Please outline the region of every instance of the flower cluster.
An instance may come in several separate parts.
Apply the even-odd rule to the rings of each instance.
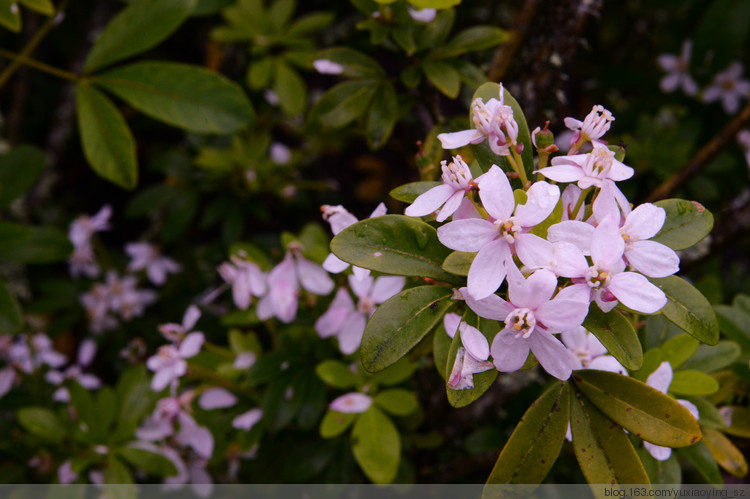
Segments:
[[[477,329],[452,317],[446,320],[446,331],[452,335],[458,330],[462,344],[447,382],[453,390],[473,387],[472,375],[493,366],[504,373],[520,369],[527,361],[530,351],[546,371],[560,379],[567,379],[572,372],[605,353],[600,344],[583,358],[582,353],[586,348],[586,330],[581,327],[593,302],[606,314],[619,304],[643,315],[656,313],[668,302],[664,293],[647,279],[670,276],[679,270],[679,256],[669,247],[652,240],[662,227],[666,216],[665,209],[649,203],[633,208],[615,183],[630,178],[635,171],[618,160],[602,139],[615,117],[599,104],[582,121],[567,117],[565,124],[576,132],[568,155],[558,156],[535,173],[558,183],[571,183],[562,194],[558,185],[541,180],[523,185],[524,190],[514,192],[506,172],[496,165],[474,180],[460,156],[449,167],[443,166],[443,184],[420,195],[406,211],[406,215],[423,216],[439,210],[435,219],[440,223],[453,214],[453,219],[437,228],[439,242],[456,252],[475,253],[468,272],[467,285],[458,292],[477,316],[504,323],[502,329],[490,341]],[[444,147],[453,148],[488,138],[496,154],[505,155],[508,150],[495,147],[517,140],[512,132],[518,129],[511,108],[503,104],[501,85],[499,98],[486,103],[475,100],[471,109],[477,129],[440,136]],[[465,192],[478,190],[478,200],[472,195],[465,202],[474,204],[473,215],[455,214]],[[598,361],[604,369],[623,372],[622,366],[612,359]],[[559,335],[578,347],[566,348]],[[496,294],[505,281],[503,296]]]

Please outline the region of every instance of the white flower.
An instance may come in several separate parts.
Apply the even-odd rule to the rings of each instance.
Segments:
[[[567,156],[559,156],[552,159],[551,166],[542,169],[537,172],[552,180],[559,182],[577,182],[578,187],[585,189],[593,186],[602,188],[606,180],[619,181],[627,179],[633,176],[634,170],[615,159],[615,153],[605,146],[596,146],[590,153]]]
[[[156,354],[147,360],[147,367],[155,373],[151,386],[154,391],[160,391],[168,385],[185,374],[187,367],[186,359],[191,358],[199,353],[204,342],[204,335],[200,332],[188,332],[193,328],[200,316],[200,311],[192,304],[184,315],[182,324],[169,323],[159,326],[160,332],[174,343],[161,346]]]
[[[435,220],[442,222],[458,210],[466,193],[476,186],[469,167],[459,155],[454,157],[451,164],[444,160],[441,164],[443,184],[432,188],[418,196],[412,204],[406,208],[404,214],[417,217],[428,215],[442,207]]]
[[[313,62],[313,66],[319,73],[324,74],[339,74],[343,73],[345,68],[341,65],[332,61],[325,59],[319,59],[314,61]]]
[[[702,97],[703,101],[708,103],[720,100],[725,111],[729,114],[735,114],[739,109],[741,98],[747,98],[750,91],[750,83],[741,77],[744,69],[741,63],[735,61],[729,65],[727,69],[717,74],[714,78],[713,83],[703,91]]]
[[[93,216],[84,215],[80,216],[73,221],[70,226],[68,236],[73,245],[77,247],[89,244],[90,240],[94,233],[110,229],[109,220],[113,211],[109,205],[105,205]]]
[[[138,243],[130,243],[126,245],[125,250],[130,257],[131,261],[128,266],[128,271],[135,272],[145,269],[149,279],[154,285],[161,286],[166,282],[167,274],[172,273],[176,273],[180,271],[180,266],[173,260],[167,257],[160,255],[158,248],[154,245],[144,242]]]
[[[564,122],[567,128],[575,133],[571,143],[582,143],[587,141],[591,141],[595,145],[603,144],[603,141],[599,140],[609,129],[612,123],[615,119],[611,112],[600,105],[595,105],[590,113],[585,117],[583,122],[571,117],[564,118]]]
[[[426,23],[430,23],[436,17],[437,11],[436,9],[432,8],[415,9],[410,6],[408,10],[410,16],[415,20],[419,22]]]
[[[661,90],[666,93],[670,93],[681,87],[685,94],[691,96],[697,95],[698,87],[689,72],[690,66],[691,49],[692,45],[690,40],[684,40],[680,55],[664,54],[660,55],[657,60],[662,69],[667,73],[660,81]]]
[[[671,365],[668,361],[663,361],[653,373],[649,375],[646,381],[647,385],[658,390],[662,393],[666,394],[672,381],[673,373]],[[671,448],[660,446],[644,441],[644,446],[655,459],[662,461],[669,459],[671,455]],[[693,417],[697,420],[699,419],[699,412],[697,407],[691,402],[681,399],[677,399],[677,402],[687,409]]]

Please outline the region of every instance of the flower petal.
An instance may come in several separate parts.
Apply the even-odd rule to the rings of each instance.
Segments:
[[[322,266],[325,270],[331,273],[337,274],[342,272],[348,268],[350,264],[341,260],[332,253],[330,253],[323,263]]]
[[[194,305],[190,305],[186,311],[183,317],[182,324],[185,332],[190,331],[195,326],[201,315],[200,309]]]
[[[627,370],[611,355],[601,355],[590,361],[587,367],[589,369],[600,370],[618,373],[627,376],[628,374]]]
[[[623,272],[613,276],[608,288],[617,299],[629,308],[647,314],[655,313],[662,309],[667,303],[667,297],[661,290],[650,282],[643,275],[631,272]]]
[[[248,431],[256,424],[262,419],[263,413],[261,408],[255,408],[239,415],[233,419],[232,424],[232,428]]]
[[[509,299],[511,303],[517,307],[528,308],[535,311],[540,305],[548,301],[552,296],[557,286],[557,278],[553,272],[543,269],[536,271],[526,279],[519,285],[513,285],[513,281],[509,279]],[[509,268],[509,273],[516,271]]]
[[[381,277],[376,278],[369,297],[377,304],[381,304],[401,291],[405,284],[405,278],[401,276],[381,276]]]
[[[631,245],[631,249],[625,251],[625,256],[632,267],[647,276],[658,278],[665,277],[674,274],[679,271],[679,266],[680,260],[678,255],[670,248],[660,243],[653,241],[637,241]]]
[[[447,247],[456,251],[470,252],[474,252],[478,251],[496,239],[498,235],[493,223],[480,218],[472,218],[470,219],[458,220],[445,224],[437,229],[438,237],[441,243]]]
[[[441,184],[425,192],[416,198],[414,202],[405,209],[404,213],[408,216],[412,216],[419,217],[429,215],[434,212],[444,204],[456,191],[453,186],[446,184]]]
[[[644,441],[644,446],[649,453],[657,460],[661,461],[665,461],[669,459],[671,455],[672,449],[668,447],[664,447],[653,444],[649,442]]]
[[[562,164],[554,165],[554,158],[553,161],[554,166],[550,166],[537,171],[547,178],[559,182],[574,182],[579,180],[584,177],[583,169],[578,166],[569,164]]]
[[[585,255],[590,255],[591,242],[595,228],[590,224],[574,220],[568,220],[553,225],[548,228],[547,237],[548,241],[553,242],[564,242],[572,244],[579,248]]]
[[[441,143],[443,149],[456,149],[471,143],[478,143],[475,141],[480,141],[485,139],[485,137],[479,129],[470,129],[452,133],[442,133],[437,136]]]
[[[355,352],[360,345],[362,337],[366,324],[366,319],[365,314],[355,311],[350,314],[345,320],[338,335],[339,347],[340,351],[347,355]]]
[[[502,220],[510,217],[513,212],[515,205],[515,200],[513,191],[506,175],[497,165],[493,165],[488,172],[476,180],[479,186],[479,195],[483,206],[490,215],[497,220]]]
[[[327,295],[334,289],[334,283],[326,271],[319,265],[313,263],[301,256],[297,254],[297,270],[301,286],[311,293],[318,295]]]
[[[588,332],[583,326],[578,326],[567,331],[562,332],[560,336],[561,340],[566,347],[572,350],[587,350],[587,342]]]
[[[532,227],[542,222],[551,214],[558,202],[560,197],[560,191],[558,186],[549,184],[543,181],[533,183],[527,192],[528,199],[525,204],[516,207],[514,215],[520,226],[527,227]]]
[[[371,214],[369,218],[375,218],[386,214],[387,213],[387,209],[386,205],[382,202],[378,204],[378,205],[375,209]]]
[[[481,317],[493,320],[504,321],[508,314],[517,308],[493,293],[485,298],[478,300],[472,298],[466,287],[459,289],[465,298],[467,304],[471,310]]]
[[[459,327],[462,344],[468,353],[477,360],[487,360],[490,353],[489,344],[485,336],[477,329],[465,323],[461,323]]]
[[[619,230],[619,224],[610,217],[608,217],[597,226],[593,234],[591,244],[591,257],[594,265],[599,265],[602,270],[612,267],[616,262],[622,258],[625,248],[625,242]]]
[[[338,412],[347,413],[361,413],[366,411],[371,406],[372,402],[371,397],[361,393],[352,392],[341,396],[337,398],[328,405],[330,409]]]
[[[199,332],[192,332],[184,338],[179,347],[179,353],[182,358],[191,358],[199,353],[205,340],[203,333]]]
[[[199,406],[205,410],[211,410],[221,408],[226,408],[234,406],[237,401],[237,397],[231,392],[222,388],[212,388],[202,393],[199,399]]]
[[[362,279],[358,279],[353,275],[349,275],[348,280],[350,287],[355,296],[361,299],[369,296],[373,287],[374,279],[372,276],[368,275]]]
[[[478,301],[489,296],[499,288],[506,276],[505,264],[505,260],[510,257],[510,250],[507,242],[503,239],[497,239],[484,246],[476,255],[470,267],[467,279],[467,287],[472,297]]]
[[[521,338],[516,339],[506,328],[496,335],[491,347],[491,353],[495,367],[502,372],[511,372],[519,370],[527,360],[530,348],[528,340]]]
[[[555,265],[553,269],[554,273],[559,276],[572,278],[585,276],[589,268],[588,263],[582,251],[575,245],[565,242],[559,242],[553,244],[554,257]]]
[[[340,331],[343,322],[349,314],[355,310],[354,304],[348,291],[344,288],[340,288],[337,293],[334,299],[331,303],[327,311],[320,316],[316,321],[314,326],[320,337],[326,338],[336,334]]]
[[[588,314],[589,307],[589,303],[572,300],[560,299],[556,298],[539,306],[535,313],[536,319],[542,323],[549,333],[555,333],[569,330],[581,325]]]
[[[660,364],[658,368],[647,377],[646,384],[651,387],[663,393],[667,393],[673,377],[673,370],[669,361],[665,361]]]
[[[572,353],[557,339],[550,334],[542,330],[536,329],[529,338],[530,348],[541,365],[549,374],[561,380],[566,380],[570,377],[572,370],[576,363]]]
[[[650,203],[644,203],[635,208],[627,217],[621,229],[623,233],[628,235],[634,241],[649,239],[656,235],[663,226],[666,216],[666,211],[662,208]]]
[[[441,222],[445,221],[448,217],[454,214],[458,209],[464,197],[464,191],[455,191],[453,195],[451,195],[445,203],[442,208],[438,213],[436,217],[436,222]]]
[[[459,325],[461,321],[461,317],[455,313],[446,313],[444,317],[443,322],[444,328],[447,334],[450,338],[454,338],[455,333],[458,329]],[[0,374],[2,374],[1,370]]]

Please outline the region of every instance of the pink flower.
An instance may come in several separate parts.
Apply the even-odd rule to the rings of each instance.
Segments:
[[[327,295],[334,289],[334,283],[322,267],[302,257],[297,250],[291,250],[286,255],[283,261],[276,266],[269,274],[268,283],[269,292],[258,302],[257,315],[262,321],[274,316],[286,324],[293,321],[296,316],[300,286],[312,294],[321,295]]]
[[[442,222],[457,211],[466,193],[471,190],[474,183],[470,169],[460,156],[455,156],[450,164],[445,161],[441,162],[443,184],[432,188],[420,195],[415,200],[404,212],[408,216],[427,216],[442,207],[436,218],[437,222]]]
[[[372,398],[364,394],[353,392],[341,396],[337,398],[328,405],[330,409],[338,412],[347,413],[362,413],[368,410],[372,403]]]
[[[437,10],[433,8],[416,9],[409,7],[408,11],[410,16],[416,21],[423,23],[429,23],[435,19],[437,12]]]
[[[200,397],[198,402],[200,407],[205,410],[211,410],[221,408],[226,408],[234,406],[237,402],[236,396],[232,393],[225,389],[217,387],[214,387],[203,392]]]
[[[509,301],[504,300],[495,294],[481,300],[475,300],[468,296],[466,300],[469,307],[482,317],[505,322],[505,328],[496,335],[490,349],[495,367],[502,372],[509,372],[518,370],[522,367],[531,350],[546,372],[562,380],[568,379],[576,362],[572,355],[559,340],[551,334],[570,330],[580,325],[588,313],[589,302],[580,301],[580,294],[563,289],[552,299],[557,286],[557,278],[553,273],[546,270],[538,270],[526,280],[514,265],[508,265]]]
[[[319,59],[314,61],[313,62],[313,66],[319,73],[324,74],[339,74],[343,73],[345,68],[341,65],[332,61],[325,59]]]
[[[340,205],[333,206],[324,204],[321,208],[324,220],[328,221],[331,227],[332,233],[336,235],[346,228],[359,221],[357,218]],[[326,271],[337,274],[346,270],[350,264],[341,260],[332,253],[330,253],[323,263],[322,266]],[[352,270],[354,274],[358,279],[362,279],[369,275],[371,271],[356,266],[352,266]],[[371,214],[369,218],[374,218],[386,214],[387,210],[385,204],[381,202]]]
[[[488,341],[480,331],[461,321],[458,327],[462,344],[457,352],[453,367],[447,381],[448,387],[454,390],[460,390],[469,389],[474,387],[473,375],[493,368],[493,363],[488,361],[490,350]],[[451,329],[453,334],[448,333],[452,338],[457,330],[450,325],[445,330]],[[451,318],[443,321],[452,323],[455,319]]]
[[[619,181],[627,179],[633,176],[634,170],[614,158],[615,153],[604,146],[595,146],[592,152],[568,156],[559,156],[552,159],[551,166],[542,169],[537,172],[552,180],[559,182],[577,182],[578,187],[585,189],[593,186],[601,188],[606,180]]]
[[[605,143],[599,139],[610,129],[611,122],[615,120],[611,112],[600,105],[595,105],[590,113],[585,117],[583,122],[571,117],[564,118],[564,122],[567,128],[575,133],[571,140],[571,144],[582,143],[590,140],[594,146]]]
[[[528,200],[524,205],[516,206],[513,192],[507,178],[500,168],[495,165],[478,180],[480,189],[479,193],[483,206],[490,216],[490,220],[476,219],[468,219],[453,221],[437,229],[438,237],[442,244],[456,251],[471,252],[478,252],[471,265],[468,276],[468,291],[474,299],[482,299],[495,292],[505,279],[505,262],[511,255],[512,249],[520,252],[534,250],[523,246],[535,245],[538,238],[527,234],[528,230],[548,217],[556,205],[560,195],[559,188],[544,182],[535,182],[527,192]]]
[[[251,296],[262,297],[266,292],[266,276],[256,264],[233,254],[231,258],[231,263],[227,262],[222,263],[218,268],[218,272],[225,281],[232,286],[233,299],[236,306],[241,309],[247,309],[250,304]]]
[[[472,118],[475,128],[458,132],[438,134],[438,138],[444,149],[455,149],[470,144],[478,144],[488,139],[490,148],[496,155],[511,155],[510,150],[518,145],[517,139],[518,135],[518,125],[514,117],[512,108],[504,104],[504,90],[501,83],[499,90],[499,99],[492,98],[486,103],[479,97],[472,102]]]
[[[81,274],[93,279],[99,275],[100,269],[96,261],[93,248],[91,243],[91,239],[96,232],[110,229],[109,221],[112,211],[110,205],[105,205],[93,216],[83,215],[75,219],[71,224],[69,229],[68,236],[74,247],[74,251],[69,260],[70,274],[75,277]]]
[[[188,332],[193,328],[200,316],[200,311],[192,304],[184,315],[182,324],[169,323],[159,326],[160,332],[174,343],[161,346],[156,354],[147,360],[147,367],[155,373],[151,386],[153,390],[160,391],[168,385],[185,374],[187,367],[186,359],[191,358],[199,353],[204,342],[204,336],[202,332]]]
[[[232,424],[232,428],[239,429],[245,431],[249,431],[262,419],[263,413],[262,409],[258,408],[254,408],[244,413],[239,415],[233,419]]]
[[[692,97],[698,93],[698,86],[689,73],[690,65],[691,49],[692,45],[690,40],[684,40],[680,55],[664,54],[660,55],[657,60],[659,65],[667,74],[661,79],[660,84],[661,90],[666,93],[670,93],[681,87],[685,94]]]
[[[663,361],[653,373],[647,377],[646,384],[662,393],[666,394],[672,381],[673,375],[673,370],[669,361]],[[644,441],[644,446],[655,459],[662,461],[669,459],[671,455],[671,448],[660,446]],[[697,407],[692,402],[677,398],[677,402],[688,410],[693,417],[697,420],[699,419],[699,412]]]
[[[560,336],[563,343],[574,355],[577,362],[573,370],[582,369],[590,369],[614,372],[627,376],[628,372],[613,356],[609,355],[606,349],[596,337],[582,326],[579,326],[569,331],[562,332]]]
[[[90,365],[94,358],[96,353],[96,345],[94,341],[90,339],[86,339],[80,344],[77,355],[76,363],[70,366],[62,372],[54,369],[49,371],[45,374],[45,380],[50,383],[58,386],[68,379],[76,380],[82,387],[92,390],[98,389],[101,385],[99,378],[94,375],[82,372],[84,369]],[[53,395],[53,399],[60,402],[70,402],[70,396],[67,387],[60,387]]]
[[[739,109],[741,99],[747,98],[750,91],[750,82],[741,78],[744,68],[740,62],[734,62],[729,65],[727,69],[717,74],[714,78],[713,83],[703,91],[702,100],[708,103],[720,100],[725,111],[729,114],[735,114]]]
[[[164,284],[169,273],[176,273],[180,271],[180,266],[173,260],[167,257],[160,255],[158,248],[154,245],[144,242],[138,243],[130,243],[126,245],[125,250],[130,257],[131,261],[128,266],[128,272],[136,272],[145,269],[149,280],[155,285],[160,286]]]
[[[358,300],[356,307],[346,288],[340,288],[328,309],[315,323],[315,329],[322,338],[337,336],[340,350],[345,354],[351,354],[359,348],[367,320],[374,312],[379,304],[401,291],[405,283],[405,278],[400,276],[382,276],[375,279],[368,275],[360,281],[353,274],[348,277],[350,287]]]

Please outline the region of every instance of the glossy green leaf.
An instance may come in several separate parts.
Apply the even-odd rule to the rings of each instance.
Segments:
[[[439,325],[435,330],[433,337],[433,356],[435,367],[442,378],[445,380],[450,373],[446,373],[446,366],[448,361],[448,357],[452,344],[452,338],[445,332],[444,321],[440,321]]]
[[[750,438],[750,408],[738,406],[726,406],[721,410],[728,413],[730,423],[725,430],[726,433],[744,438]]]
[[[20,0],[21,4],[30,9],[40,13],[47,16],[51,16],[55,14],[55,8],[53,3],[49,0]]]
[[[43,151],[30,145],[19,145],[0,157],[0,210],[6,208],[12,201],[26,193],[35,182],[45,166],[45,156]]]
[[[459,33],[449,40],[447,44],[439,48],[434,52],[433,57],[438,58],[444,58],[455,57],[470,52],[482,50],[493,47],[502,43],[508,38],[508,32],[502,29],[492,26],[477,26],[467,29]]]
[[[315,371],[318,377],[328,385],[337,388],[344,389],[354,387],[357,381],[356,376],[347,365],[342,362],[335,360],[326,360],[316,366]]]
[[[306,36],[317,32],[329,26],[334,20],[334,14],[327,12],[316,12],[298,17],[292,21],[292,23],[286,31],[287,36],[293,37],[298,36]]]
[[[724,470],[737,477],[744,477],[748,472],[748,466],[745,458],[740,450],[725,436],[721,432],[707,427],[704,431],[704,441],[709,450],[716,461]]]
[[[16,33],[20,32],[22,25],[20,10],[16,2],[12,0],[0,0],[0,25]]]
[[[284,112],[290,115],[297,115],[303,113],[307,104],[307,90],[304,81],[298,73],[288,65],[280,60],[276,60],[274,65],[275,71],[274,85],[273,88],[279,99],[279,104]]]
[[[408,353],[431,330],[435,327],[444,314],[454,303],[452,299],[453,292],[450,288],[435,286],[422,286],[405,290],[390,298],[378,308],[368,322],[363,335],[361,349],[361,356],[363,367],[370,372],[380,371],[391,365]]]
[[[429,190],[442,184],[442,182],[432,181],[421,181],[419,182],[415,182],[404,184],[390,191],[390,196],[397,200],[407,203],[413,203],[418,196]]]
[[[719,388],[718,382],[711,376],[703,372],[695,370],[679,370],[674,372],[672,382],[669,387],[669,392],[679,395],[708,395],[716,392]]]
[[[608,351],[625,368],[631,370],[639,370],[643,363],[643,352],[636,332],[630,320],[617,310],[613,310],[605,314],[596,304],[592,303],[583,325],[588,331],[592,332]]]
[[[6,281],[0,276],[0,330],[4,334],[12,334],[20,331],[23,325],[23,318],[21,308],[17,301],[8,288]]]
[[[377,149],[383,146],[390,137],[399,115],[399,111],[396,93],[392,83],[385,82],[380,85],[370,108],[366,122],[366,134],[368,145],[371,149]]]
[[[504,103],[512,108],[514,117],[518,125],[518,140],[524,147],[521,155],[528,179],[532,179],[534,167],[533,156],[533,146],[528,125],[524,114],[520,106],[513,96],[504,87]],[[499,156],[494,155],[488,148],[486,141],[474,148],[477,153],[477,157],[484,171],[490,167],[492,163],[500,165],[505,164],[505,171],[512,171],[506,160]],[[487,102],[492,98],[499,99],[499,92],[500,86],[496,83],[489,82],[480,86],[475,92],[472,99],[481,98],[483,102]],[[484,147],[489,155],[484,158],[484,165],[481,159],[479,153]],[[470,115],[469,122],[470,126],[474,127],[473,123]]]
[[[327,60],[343,66],[343,75],[352,78],[368,78],[375,79],[382,78],[385,74],[383,69],[375,60],[361,52],[350,48],[342,47],[337,48],[331,48],[320,51],[315,54],[315,60]]]
[[[239,86],[215,72],[199,66],[167,62],[139,62],[108,71],[94,78],[93,81],[124,100],[138,110],[162,122],[194,132],[222,134],[231,133],[248,124],[254,119],[254,113],[246,96]]]
[[[137,469],[154,476],[164,477],[176,475],[178,472],[173,462],[163,455],[143,449],[134,447],[122,447],[117,450],[117,454]]]
[[[451,251],[439,242],[436,229],[418,219],[401,215],[385,215],[375,218],[363,220],[348,227],[333,238],[330,245],[331,250],[339,259],[360,267],[385,273],[421,277],[426,277],[457,284],[461,283],[455,277],[442,269],[442,263]]]
[[[460,73],[454,67],[444,62],[433,60],[427,60],[423,63],[422,67],[426,77],[439,91],[448,97],[454,99],[459,95],[461,83]]]
[[[442,266],[445,271],[460,276],[468,276],[471,265],[477,253],[475,252],[471,253],[454,251],[446,257]]]
[[[678,455],[684,457],[690,461],[695,469],[703,476],[707,483],[719,485],[724,483],[722,475],[716,462],[707,446],[704,442],[698,442],[691,446],[683,448],[677,450]]]
[[[98,175],[126,189],[131,189],[136,187],[138,176],[135,141],[129,128],[122,115],[110,100],[89,84],[80,83],[76,87],[76,104],[79,131],[85,156],[89,164]]]
[[[697,407],[699,414],[699,422],[702,427],[708,427],[723,430],[726,426],[726,422],[724,417],[715,406],[715,405],[703,397],[685,395],[681,397],[693,403]]]
[[[494,383],[498,375],[498,371],[493,367],[483,372],[474,374],[473,379],[474,387],[461,390],[454,390],[446,385],[446,392],[449,403],[454,407],[458,408],[467,406],[482,396]],[[462,321],[478,329],[485,337],[490,345],[501,328],[499,322],[478,317],[473,311],[469,310],[462,316]],[[460,331],[456,331],[454,336],[446,359],[445,370],[446,382],[451,374],[455,363],[458,351],[462,344]]]
[[[645,447],[641,447],[638,451],[639,456],[652,484],[664,485],[671,484],[677,484],[682,482],[682,473],[680,465],[674,453],[665,461],[656,460],[648,451]]]
[[[728,337],[739,344],[743,350],[750,350],[750,314],[740,308],[735,306],[717,305],[714,308],[721,331]]]
[[[323,124],[336,128],[344,126],[364,114],[369,107],[375,95],[379,82],[371,80],[353,80],[340,83],[327,91],[317,102],[310,113]]]
[[[570,424],[573,438],[572,443],[576,457],[587,482],[591,484],[638,484],[649,483],[648,476],[629,439],[622,428],[602,413],[584,396],[571,396]]]
[[[135,499],[137,496],[137,491],[132,474],[126,465],[112,454],[109,455],[108,466],[104,469],[103,478],[104,485],[103,488],[103,495],[108,498],[115,499]]]
[[[6,222],[1,224],[0,234],[9,230],[16,233],[9,239],[0,239],[0,260],[31,264],[37,264],[52,263],[66,260],[71,255],[73,248],[65,232],[53,227],[30,227]],[[13,230],[16,225],[22,229],[20,232]]]
[[[662,359],[670,362],[673,369],[677,369],[694,354],[700,344],[697,340],[686,334],[680,334],[664,342],[660,349],[662,353]]]
[[[412,375],[418,368],[418,364],[409,360],[408,358],[404,357],[399,360],[385,369],[371,375],[370,382],[377,385],[389,386],[398,384],[410,379]]]
[[[709,345],[717,345],[719,338],[719,328],[713,308],[703,295],[685,280],[675,275],[659,279],[651,279],[652,283],[658,287],[666,294],[668,302],[661,311],[666,318],[698,340]]]
[[[538,484],[543,480],[556,460],[561,449],[569,422],[570,389],[568,383],[555,383],[540,397],[526,411],[505,445],[487,481],[487,484]],[[485,496],[489,489],[485,488]]]
[[[692,444],[701,439],[701,433],[697,422],[689,412],[674,399],[634,379],[611,372],[590,370],[580,370],[573,373],[572,378],[576,385],[597,408],[610,418],[635,435],[654,444],[669,447],[683,447]]]
[[[406,24],[404,25],[399,25],[391,30],[391,35],[393,39],[403,50],[409,56],[413,55],[417,50],[417,45],[415,37],[416,27],[412,24]]]
[[[352,450],[355,458],[365,474],[372,482],[380,484],[391,483],[395,477],[398,469],[401,455],[401,443],[398,431],[389,418],[373,405],[366,412],[362,413],[356,421],[352,433]]]
[[[84,72],[91,73],[106,66],[144,51],[158,44],[176,30],[189,15],[195,4],[195,0],[135,0],[110,21],[94,44],[84,63]]]
[[[387,412],[396,416],[407,416],[417,410],[419,406],[416,395],[412,392],[405,389],[390,389],[379,393],[373,399],[374,403]]]
[[[118,401],[118,411],[117,418],[119,423],[127,425],[132,424],[138,424],[143,416],[148,412],[157,395],[150,387],[150,377],[146,371],[145,366],[142,365],[129,368],[123,372],[118,381],[116,388],[116,397]]]
[[[247,83],[251,89],[256,90],[265,88],[269,83],[271,79],[276,61],[274,58],[269,56],[250,61],[247,73]]]
[[[328,410],[321,421],[320,430],[320,434],[322,438],[333,438],[343,433],[357,418],[359,414],[349,413],[343,413],[331,410]]]
[[[54,412],[42,407],[25,407],[17,411],[16,416],[20,425],[33,434],[44,439],[52,442],[59,443],[66,436],[67,428]]]
[[[697,202],[678,199],[667,199],[654,203],[666,211],[666,219],[662,228],[652,240],[663,244],[675,250],[682,250],[694,246],[708,235],[713,227],[713,215]]]
[[[461,0],[408,0],[411,4],[420,9],[429,8],[444,9],[455,6],[461,3]]]

